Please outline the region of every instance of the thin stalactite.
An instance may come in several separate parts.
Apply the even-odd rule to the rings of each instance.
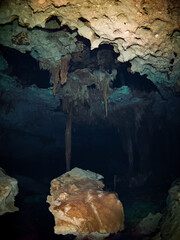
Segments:
[[[69,103],[68,105],[66,102],[65,106],[66,104],[67,118],[66,122],[65,139],[65,148],[66,164],[66,171],[69,171],[70,169],[71,163],[70,165],[71,161],[71,134],[72,130],[71,132],[72,126],[72,104]]]
[[[61,75],[60,73],[61,77],[61,85],[64,85],[67,81],[67,77],[69,66],[70,56],[68,55],[69,56],[65,56],[61,58]]]
[[[105,112],[105,117],[109,116],[108,115],[108,104],[109,88],[109,83],[105,78],[104,79],[102,74],[101,74],[100,74],[98,79],[99,83],[99,88],[102,93],[103,97]]]
[[[59,82],[59,73],[60,71],[58,67],[54,69],[53,68],[52,75],[54,79],[53,91],[53,95],[55,96],[57,87]]]
[[[104,101],[105,111],[105,115],[107,118],[108,114],[108,86],[106,82],[104,87],[103,94]]]

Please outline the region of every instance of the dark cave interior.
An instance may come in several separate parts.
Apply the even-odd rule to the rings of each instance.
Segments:
[[[69,74],[79,69],[88,68],[90,72],[96,69],[112,73],[112,69],[117,69],[116,78],[108,85],[112,90],[127,86],[130,90],[134,98],[139,98],[146,103],[152,96],[157,95],[160,100],[160,105],[150,101],[150,105],[143,111],[143,115],[137,120],[139,111],[142,111],[141,107],[129,104],[114,112],[110,110],[107,118],[96,118],[89,119],[88,123],[78,115],[74,116],[72,127],[72,137],[71,168],[78,167],[100,173],[105,177],[104,182],[108,190],[117,192],[125,208],[126,224],[126,230],[119,236],[113,236],[109,239],[141,239],[131,235],[133,227],[138,220],[144,217],[150,212],[162,211],[165,205],[168,190],[172,182],[179,177],[180,161],[180,150],[179,146],[180,138],[179,109],[179,96],[164,100],[160,91],[153,82],[138,73],[131,73],[130,63],[118,63],[116,59],[117,55],[109,45],[103,45],[97,50],[90,51],[89,42],[84,40],[85,49],[80,56],[72,56],[69,66]],[[36,102],[38,111],[34,113],[37,118],[21,129],[14,125],[6,123],[6,128],[2,123],[0,133],[1,144],[0,151],[1,165],[10,176],[15,177],[18,181],[20,190],[16,200],[21,211],[10,215],[3,215],[0,226],[10,225],[12,231],[8,233],[9,240],[12,236],[14,240],[59,239],[73,239],[73,236],[58,236],[53,233],[53,217],[48,211],[48,207],[46,203],[46,197],[49,193],[50,181],[65,172],[65,155],[64,136],[66,115],[58,116],[56,124],[46,133],[51,124],[51,118],[44,119],[41,126],[37,126],[33,132],[29,126],[35,124],[36,119],[41,124],[41,108],[43,103]],[[46,89],[51,88],[50,75],[48,71],[40,69],[37,61],[32,58],[29,52],[24,54],[1,45],[0,51],[8,64],[8,68],[1,71],[14,79],[18,87],[23,89],[34,86],[39,89]],[[1,109],[6,109],[6,115],[16,111],[16,104],[12,103],[13,107],[8,103],[9,99],[0,98]],[[54,114],[62,114],[61,95],[58,106],[52,110]],[[33,107],[30,100],[24,107],[32,113]],[[129,166],[128,160],[130,150],[133,157],[133,165]],[[89,91],[95,91],[97,87],[95,83],[88,85]],[[25,117],[22,112],[21,120],[23,124]],[[152,107],[159,114],[154,114]],[[26,219],[22,226],[21,220]],[[97,56],[103,56],[101,61]],[[134,209],[140,208],[139,213]],[[57,125],[62,125],[58,130]],[[5,94],[1,91],[1,97]],[[12,115],[12,121],[16,115]],[[5,121],[1,117],[1,122]],[[86,112],[81,114],[86,115]]]
[[[32,85],[34,84],[39,88],[46,88],[50,87],[50,82],[49,84],[50,77],[49,72],[44,70],[39,69],[39,63],[33,58],[31,56],[29,52],[26,52],[25,54],[11,48],[5,47],[1,45],[0,46],[0,51],[8,62],[8,69],[6,70],[8,75],[14,77],[16,77],[17,82],[23,87],[27,87]],[[19,64],[22,63],[23,61],[23,64]]]

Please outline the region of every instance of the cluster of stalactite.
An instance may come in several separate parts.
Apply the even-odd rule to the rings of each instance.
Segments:
[[[65,145],[66,167],[67,171],[70,170],[71,154],[71,137],[72,121],[83,116],[85,117],[82,121],[88,117],[92,120],[93,114],[95,117],[100,116],[100,118],[105,119],[108,117],[108,102],[109,95],[113,93],[114,89],[112,88],[112,84],[117,75],[117,66],[113,63],[112,50],[106,49],[101,49],[97,51],[96,58],[91,59],[87,59],[88,65],[84,61],[83,55],[88,55],[88,52],[78,52],[72,56],[68,54],[62,57],[60,61],[57,62],[53,65],[46,61],[41,61],[40,64],[41,68],[48,69],[51,73],[53,85],[53,94],[59,96],[62,103],[62,110],[67,116],[66,120],[65,139]],[[129,176],[131,176],[134,162],[133,155],[133,141],[131,131],[127,126],[125,133],[125,138],[127,138],[127,148],[129,167]],[[134,122],[137,130],[141,123],[141,119],[147,104],[141,104],[141,107],[137,106],[137,112],[135,108]],[[109,108],[112,113],[111,105],[110,104]]]

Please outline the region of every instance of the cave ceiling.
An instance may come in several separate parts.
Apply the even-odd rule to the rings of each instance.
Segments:
[[[169,112],[169,118],[175,119],[179,107],[180,73],[180,2],[175,0],[162,0],[158,1],[152,0],[128,0],[124,1],[112,0],[27,0],[9,0],[0,2],[0,46],[1,78],[0,89],[2,110],[1,123],[9,126],[13,125],[20,129],[34,131],[39,126],[45,126],[44,122],[48,119],[56,125],[56,129],[64,127],[65,115],[69,110],[70,106],[73,106],[73,117],[76,122],[91,122],[110,118],[115,124],[121,122],[121,118],[127,120],[127,116],[138,125],[147,109],[158,115],[165,111]],[[49,73],[49,83],[44,85],[36,82],[19,79],[13,75],[13,68],[8,61],[7,54],[10,48],[22,54],[31,56],[38,64],[40,69]],[[34,70],[27,64],[30,68],[29,77]],[[41,113],[41,120],[37,118],[37,113]],[[22,68],[23,75],[29,71]],[[39,81],[43,82],[43,77],[39,75]],[[16,54],[12,51],[12,55],[16,60]],[[46,135],[50,134],[50,130],[46,129]],[[25,64],[23,58],[19,65]],[[35,79],[34,74],[31,78]]]

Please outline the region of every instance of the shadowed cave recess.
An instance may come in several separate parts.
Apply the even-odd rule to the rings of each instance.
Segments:
[[[163,238],[163,220],[171,200],[167,191],[179,181],[180,172],[180,32],[179,11],[180,7],[176,1],[138,1],[129,0],[125,3],[110,0],[106,1],[74,1],[26,1],[13,0],[0,3],[0,167],[4,169],[7,174],[18,181],[19,192],[15,199],[15,205],[19,208],[19,212],[3,214],[0,218],[0,224],[7,239],[22,240],[54,239],[69,240],[75,239],[74,234],[60,235],[54,234],[54,219],[48,208],[46,200],[50,190],[50,184],[53,179],[76,167],[101,174],[104,178],[105,190],[111,192],[116,192],[124,207],[125,223],[124,230],[110,235],[104,239],[119,240],[123,239],[130,240],[146,239],[163,240],[174,240],[173,235]],[[163,216],[155,228],[151,228],[147,231],[141,229],[143,219],[151,213],[154,215],[159,213]],[[176,221],[180,221],[178,214]],[[7,232],[7,227],[11,230]]]

